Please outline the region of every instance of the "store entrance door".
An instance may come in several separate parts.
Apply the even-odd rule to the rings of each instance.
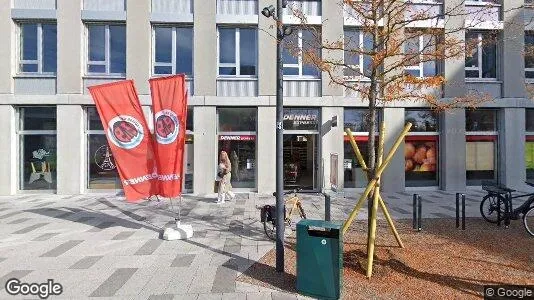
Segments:
[[[304,190],[314,191],[317,190],[317,172],[318,168],[317,159],[317,134],[284,134],[283,155],[284,153],[284,189],[290,190],[298,187]]]

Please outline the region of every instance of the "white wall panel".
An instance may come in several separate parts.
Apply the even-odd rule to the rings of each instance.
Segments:
[[[217,96],[228,97],[253,97],[257,96],[257,91],[258,81],[249,79],[237,80],[233,79],[229,80],[225,79],[217,79]]]
[[[84,4],[83,8],[84,10],[97,11],[124,11],[126,8],[125,0],[84,0]]]
[[[19,9],[56,9],[56,0],[15,0],[14,3],[14,7],[12,8]]]
[[[468,82],[466,83],[468,92],[475,93],[479,93],[484,95],[488,95],[494,98],[501,98],[501,83],[495,82],[496,83],[490,82]]]
[[[284,79],[283,85],[284,91],[284,97],[321,97],[321,79],[313,80],[288,80]]]
[[[293,15],[293,10],[298,10],[305,14],[303,15],[310,16],[321,16],[322,10],[321,1],[319,0],[302,0],[298,1],[288,1],[288,5],[284,10],[284,14],[287,15]],[[338,5],[337,3],[334,5]]]
[[[193,14],[193,0],[152,0],[152,13],[172,13],[189,14]]]
[[[237,16],[244,15],[258,15],[258,0],[217,0],[217,15],[233,15]]]

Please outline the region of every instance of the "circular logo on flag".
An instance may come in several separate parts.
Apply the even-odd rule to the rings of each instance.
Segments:
[[[120,115],[110,120],[108,124],[108,131],[107,133],[110,140],[117,146],[124,149],[132,149],[136,147],[140,144],[144,137],[144,133],[143,128],[141,124],[138,120],[131,116],[125,115]]]
[[[165,109],[155,114],[155,128],[156,138],[159,144],[168,144],[173,143],[176,139],[178,135],[180,128],[179,122],[178,118],[176,114],[170,110]]]

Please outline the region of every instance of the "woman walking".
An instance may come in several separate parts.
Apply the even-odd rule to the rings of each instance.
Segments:
[[[217,203],[224,203],[227,195],[233,200],[235,198],[235,194],[230,190],[232,189],[231,182],[231,171],[232,169],[230,160],[227,153],[225,151],[221,151],[220,153],[218,169],[217,175],[219,183],[218,188],[218,194]]]

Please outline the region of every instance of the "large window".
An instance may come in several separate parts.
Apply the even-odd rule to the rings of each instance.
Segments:
[[[439,117],[436,112],[429,110],[405,110],[405,121],[412,123],[412,127],[405,139],[405,183],[407,187],[426,186],[438,186],[439,162]]]
[[[154,29],[153,70],[153,74],[157,75],[164,74],[186,74],[186,76],[193,77],[193,27],[177,27],[155,26]]]
[[[86,71],[88,75],[111,75],[124,76],[126,72],[126,25],[118,25],[88,24],[87,27],[88,38],[87,45],[87,69]]]
[[[526,133],[525,154],[526,176],[527,180],[534,180],[534,109],[526,109],[526,127],[525,125]]]
[[[193,129],[194,119],[193,108],[189,107],[187,112],[186,133],[184,160],[184,177],[183,188],[185,192],[193,192],[193,183],[194,161],[194,134]]]
[[[406,63],[405,66],[405,74],[420,78],[436,76],[437,72],[437,66],[436,61],[432,59],[435,55],[436,47],[436,37],[428,34],[422,34],[418,32],[407,32],[408,37],[404,45]]]
[[[493,181],[497,181],[497,147],[498,143],[497,110],[485,109],[479,109],[475,110],[466,110],[466,181],[467,185],[480,185],[483,180]]]
[[[359,149],[367,165],[368,163],[368,139],[369,123],[369,114],[367,109],[360,109],[344,108],[344,128],[350,128],[352,132],[353,136],[357,143]],[[344,188],[361,188],[366,187],[368,182],[367,177],[356,157],[348,136],[344,136],[344,156],[343,160],[344,172]],[[377,113],[375,130],[376,136],[378,132],[378,125],[380,121],[379,112]],[[377,151],[379,142],[377,137],[375,151]]]
[[[218,116],[218,130],[219,150],[217,156],[218,160],[220,151],[226,151],[232,164],[231,175],[231,182],[233,187],[238,188],[252,188],[256,187],[256,132],[257,108],[218,108],[217,112]]]
[[[56,128],[56,107],[22,107],[18,110],[19,120],[17,129],[19,144],[20,155],[19,174],[20,181],[19,188],[22,190],[55,190],[57,185],[57,160],[56,151],[57,147]]]
[[[21,23],[19,28],[20,32],[19,40],[20,44],[18,71],[20,73],[43,74],[55,74],[57,67],[57,39],[56,24],[38,23]]]
[[[257,76],[257,28],[233,28],[219,27],[218,32],[219,45],[218,52],[219,59],[218,76]]]
[[[98,113],[95,107],[88,107],[86,111],[86,120],[87,152],[87,189],[120,189],[122,186],[118,175],[118,171],[110,148],[108,144],[104,130]]]
[[[492,32],[468,32],[466,35],[466,47],[465,70],[465,78],[478,78],[497,79],[497,41],[496,34]]]
[[[525,58],[524,56],[525,62],[525,77],[528,78],[534,78],[534,32],[532,31],[526,31],[525,34]]]
[[[315,31],[294,27],[290,35],[285,37],[283,41],[284,46],[282,51],[283,69],[284,76],[292,76],[316,78],[320,77],[320,71],[313,63],[306,61],[303,56],[310,55],[320,56],[318,45],[318,41],[320,38],[319,33]]]
[[[349,29],[345,29],[344,36],[344,62],[346,66],[344,70],[344,75],[348,77],[369,77],[372,63],[372,58],[368,55],[364,55],[362,51],[371,51],[373,47],[372,35],[368,34],[365,34],[360,30],[353,28]]]

